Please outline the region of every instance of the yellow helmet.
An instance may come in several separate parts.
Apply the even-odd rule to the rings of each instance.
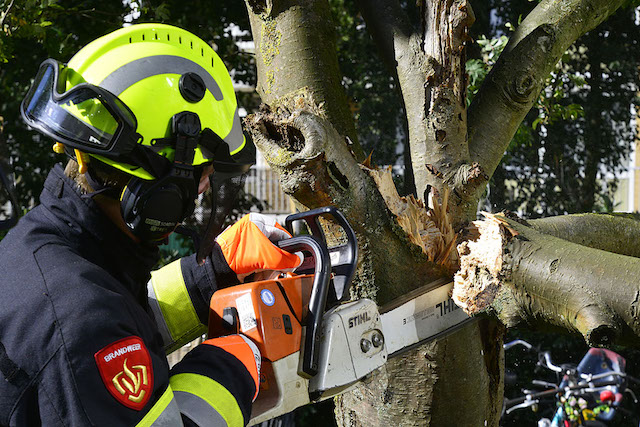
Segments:
[[[215,51],[204,41],[185,30],[165,24],[138,24],[117,30],[90,43],[73,56],[66,67],[60,65],[58,70],[50,70],[55,64],[52,60],[44,61],[40,74],[58,74],[55,95],[67,94],[80,86],[85,92],[78,102],[66,97],[67,104],[59,106],[55,115],[39,114],[52,104],[45,87],[38,90],[36,83],[48,84],[37,79],[23,104],[23,114],[30,125],[70,147],[86,152],[108,164],[132,175],[145,179],[157,178],[145,165],[135,164],[135,159],[127,159],[126,151],[131,150],[132,140],[141,145],[154,148],[154,151],[172,161],[174,153],[173,146],[157,143],[172,136],[170,123],[173,116],[186,110],[198,115],[202,129],[210,129],[227,144],[230,155],[234,158],[242,158],[241,154],[247,143],[242,131],[234,89],[227,69]],[[124,104],[135,120],[135,132],[126,132],[127,141],[115,141],[117,124],[123,118],[113,116],[126,109],[117,104]],[[92,97],[86,93],[86,84],[101,88],[118,98],[114,103],[118,108],[107,105],[108,99]],[[208,149],[199,145],[196,149],[193,161],[194,166],[213,161],[213,154]],[[102,137],[91,134],[90,130],[80,130],[85,124]],[[106,150],[104,141],[113,138]],[[66,124],[67,129],[61,129],[61,123]]]
[[[22,114],[28,124],[67,147],[89,155],[138,179],[129,183],[122,196],[123,217],[134,231],[142,223],[144,238],[154,240],[171,232],[193,209],[201,165],[212,163],[216,171],[229,176],[242,175],[255,160],[255,148],[242,131],[235,94],[229,73],[215,51],[201,39],[185,30],[165,24],[138,24],[117,30],[90,43],[82,49],[65,65],[51,59],[44,61],[21,107]],[[159,188],[164,196],[151,203],[144,198]],[[179,200],[174,203],[163,197],[173,192]],[[146,210],[153,210],[150,220],[139,213]],[[172,209],[159,209],[177,203],[182,205],[180,209]]]

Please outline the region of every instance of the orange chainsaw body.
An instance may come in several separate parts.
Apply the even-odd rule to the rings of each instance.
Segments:
[[[255,342],[261,353],[263,360],[273,362],[300,351],[302,330],[307,313],[314,275],[300,275],[243,284],[219,290],[214,293],[210,303],[209,328],[209,337],[215,337],[238,333],[244,334]],[[229,314],[225,319],[225,309],[234,308],[238,311],[235,323],[229,321]]]

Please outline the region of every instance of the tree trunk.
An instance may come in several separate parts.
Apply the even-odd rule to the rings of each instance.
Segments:
[[[451,277],[461,261],[454,246],[460,236],[455,232],[475,217],[479,198],[518,125],[534,103],[547,74],[574,39],[606,18],[624,1],[596,2],[589,0],[543,0],[517,32],[472,104],[467,125],[465,94],[464,49],[473,14],[466,0],[439,0],[421,3],[421,24],[415,29],[397,0],[359,0],[361,10],[384,61],[395,71],[406,109],[412,168],[418,197],[399,198],[389,172],[365,164],[342,88],[327,0],[246,0],[256,47],[258,89],[266,105],[244,122],[271,168],[279,174],[283,190],[292,197],[300,210],[335,204],[347,216],[359,239],[360,256],[352,297],[370,297],[382,305],[436,278]],[[336,398],[336,417],[339,425],[352,426],[498,426],[502,400],[503,330],[495,317],[509,325],[538,316],[537,310],[553,312],[547,320],[566,328],[582,330],[592,342],[629,338],[635,329],[634,317],[640,293],[624,294],[632,302],[620,316],[607,317],[605,308],[614,302],[593,296],[594,288],[585,288],[582,298],[569,299],[566,309],[535,300],[560,297],[540,281],[523,291],[519,287],[520,280],[531,281],[546,268],[552,270],[548,283],[569,273],[553,275],[558,268],[552,247],[531,246],[505,232],[521,226],[492,216],[494,225],[478,245],[480,225],[462,246],[462,269],[456,276],[456,300],[470,312],[489,312],[495,319],[481,318],[446,338],[434,341],[391,361],[348,393]],[[520,264],[511,264],[510,253],[518,248]],[[552,245],[572,244],[555,238]],[[572,285],[566,285],[563,292],[572,292]],[[519,268],[527,263],[541,267]]]
[[[269,164],[280,175],[283,190],[293,197],[301,210],[329,204],[338,206],[345,214],[356,231],[360,246],[360,261],[352,295],[372,297],[381,305],[436,278],[450,276],[456,267],[457,259],[452,251],[455,237],[444,211],[430,217],[419,200],[399,198],[387,174],[359,164],[359,148],[354,138],[346,138],[348,110],[336,106],[345,99],[340,93],[339,78],[330,74],[334,67],[297,66],[306,60],[304,52],[311,52],[322,41],[321,59],[312,58],[308,60],[335,62],[335,48],[331,43],[333,36],[326,33],[320,38],[316,37],[317,27],[299,23],[327,20],[325,1],[263,3],[247,1],[255,38],[260,90],[267,107],[247,120],[246,125]],[[385,425],[394,420],[408,426],[433,425],[474,423],[480,425],[497,425],[500,405],[501,387],[500,329],[492,321],[477,322],[447,338],[427,345],[389,363],[379,375],[375,375],[356,391],[338,399],[337,416],[339,422],[362,426]],[[465,413],[450,410],[453,399],[472,403]],[[414,396],[411,410],[403,398],[410,392]],[[369,406],[368,412],[348,408],[357,401],[359,407]],[[281,79],[276,76],[284,69],[291,73]],[[321,80],[315,75],[318,68],[325,70]],[[376,409],[380,402],[386,402],[383,409]],[[477,383],[478,387],[468,387],[469,381]],[[276,78],[270,76],[273,68]]]

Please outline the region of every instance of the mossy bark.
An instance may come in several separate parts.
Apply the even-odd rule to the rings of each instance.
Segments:
[[[335,27],[327,24],[327,18],[332,15],[326,0],[309,0],[304,2],[289,0],[249,0],[247,4],[254,38],[257,70],[259,76],[257,89],[264,103],[273,106],[295,94],[302,94],[311,100],[342,135],[350,138],[353,143],[353,149],[358,159],[365,160],[357,141],[357,137],[347,98],[341,86],[341,76],[336,55]]]

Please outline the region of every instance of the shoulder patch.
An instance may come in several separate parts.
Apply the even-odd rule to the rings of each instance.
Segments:
[[[103,382],[110,393],[120,403],[134,410],[141,410],[151,397],[153,386],[153,373],[151,359],[148,351],[141,338],[132,336],[117,341],[105,347],[94,355]]]

